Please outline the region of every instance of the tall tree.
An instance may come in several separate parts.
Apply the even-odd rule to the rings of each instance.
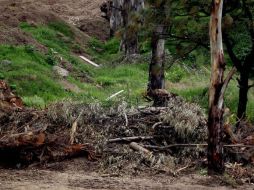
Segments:
[[[230,26],[224,33],[225,44],[227,48],[228,53],[233,63],[239,72],[240,76],[238,80],[239,88],[239,96],[237,113],[238,123],[238,127],[241,120],[246,120],[246,114],[248,98],[248,93],[249,89],[254,86],[249,84],[250,78],[251,78],[254,66],[254,24],[254,20],[253,16],[254,12],[254,2],[250,1],[242,0],[243,1],[238,1],[232,4],[232,2],[227,2],[226,6],[232,11],[227,14],[227,9],[225,9],[225,18],[230,21],[231,28]],[[238,40],[236,36],[241,36]]]
[[[126,56],[127,56],[138,53],[138,34],[139,25],[142,23],[139,18],[138,13],[142,10],[144,9],[144,0],[108,0],[101,5],[101,10],[103,14],[102,16],[110,22],[110,36],[113,37],[118,30],[122,29],[120,33],[121,35],[121,41],[120,50],[123,51]]]
[[[238,121],[246,119],[246,110],[247,106],[249,89],[254,86],[253,84],[250,84],[250,80],[254,72],[254,62],[252,61],[254,57],[254,27],[253,23],[254,13],[254,1],[242,0],[224,0],[223,15],[222,25],[223,29],[223,42],[226,48],[226,52],[230,60],[237,69],[239,76],[238,82],[239,92],[237,114],[237,119]],[[206,20],[210,16],[209,7],[210,2],[206,0],[191,0],[189,1],[179,1],[175,3],[176,8],[173,8],[172,11],[175,16],[169,34],[172,44],[176,44],[177,50],[181,53],[183,57],[189,54],[193,50],[202,48],[209,49],[209,41],[206,34],[207,28]]]
[[[210,35],[211,57],[211,67],[212,65],[211,77],[209,93],[209,104],[208,127],[208,133],[209,131],[208,140],[208,170],[209,174],[222,174],[224,171],[223,147],[222,143],[223,129],[224,99],[225,91],[230,80],[236,70],[235,68],[230,72],[224,81],[224,73],[226,64],[224,59],[224,55],[222,37],[222,18],[223,4],[223,0],[213,0],[212,5],[210,23]]]
[[[144,9],[144,0],[123,0],[122,3],[122,8],[121,13],[123,24],[124,29],[122,33],[122,39],[120,48],[124,53],[127,56],[135,54],[139,53],[138,52],[138,26],[140,23],[139,18],[137,13]]]
[[[152,9],[150,17],[154,19],[154,27],[152,35],[151,43],[152,51],[152,57],[151,62],[149,68],[149,79],[147,92],[148,96],[152,97],[154,101],[154,105],[157,106],[164,106],[166,102],[166,99],[162,96],[161,96],[163,91],[160,90],[165,89],[165,73],[164,75],[165,69],[165,35],[169,26],[169,21],[170,3],[172,2],[165,0],[151,0],[150,2],[149,0],[151,11]]]

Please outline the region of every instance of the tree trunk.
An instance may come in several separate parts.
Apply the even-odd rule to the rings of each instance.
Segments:
[[[249,82],[248,84],[249,78],[249,71],[245,70],[244,70],[240,72],[239,87],[239,98],[238,107],[237,116],[239,123],[242,119],[243,121],[246,117],[246,111],[248,98]]]
[[[123,0],[122,11],[121,13],[124,29],[122,36],[122,39],[120,48],[124,53],[127,56],[135,54],[139,53],[138,52],[138,34],[137,36],[138,28],[138,23],[135,23],[135,21],[132,17],[132,14],[141,10],[144,8],[144,0]]]
[[[123,20],[121,10],[122,12],[123,2],[125,0],[112,0],[111,12],[110,19],[110,36],[113,37],[116,31],[120,29],[123,25]]]
[[[159,89],[165,89],[165,78],[164,74],[165,60],[165,40],[161,38],[162,34],[165,33],[166,28],[162,25],[158,25],[155,29],[152,36],[152,40],[151,44],[152,48],[152,59],[149,68],[149,81],[148,85],[147,94],[154,99],[154,105],[156,106],[160,106],[165,104],[165,100],[161,100],[156,94],[155,91]]]
[[[210,24],[210,35],[211,55],[211,59],[212,69],[210,86],[209,93],[209,105],[208,128],[208,155],[207,153],[208,159],[208,174],[222,174],[224,171],[223,146],[222,147],[223,124],[224,102],[224,90],[225,92],[224,75],[225,65],[222,38],[221,24],[223,4],[223,0],[213,0],[212,5],[211,17]]]

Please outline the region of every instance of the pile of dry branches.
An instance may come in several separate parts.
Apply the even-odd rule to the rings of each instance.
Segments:
[[[30,164],[35,162],[42,163],[61,160],[75,156],[85,155],[92,160],[96,160],[99,154],[101,157],[100,162],[102,172],[125,173],[135,173],[140,172],[149,168],[149,170],[169,172],[175,175],[184,169],[197,164],[205,164],[207,132],[206,119],[204,112],[198,105],[185,102],[184,100],[177,96],[171,96],[166,107],[129,107],[126,102],[116,103],[110,107],[103,107],[99,102],[91,104],[64,101],[50,106],[45,110],[41,111],[19,107],[17,110],[15,106],[10,106],[10,109],[0,109],[0,149],[1,159],[10,161],[16,163]],[[254,154],[253,145],[254,130],[252,126],[244,125],[239,132],[235,134],[237,140],[232,143],[232,139],[227,139],[229,129],[225,130],[225,143],[227,159],[228,162],[237,161],[242,161],[242,163],[253,163]],[[179,164],[184,167],[179,168]]]

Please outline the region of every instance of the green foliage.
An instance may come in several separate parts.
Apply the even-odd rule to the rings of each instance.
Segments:
[[[89,42],[89,48],[87,51],[91,54],[95,61],[100,62],[98,63],[111,62],[119,56],[119,50],[120,42],[118,39],[114,38],[106,42],[104,42],[100,41],[95,38],[91,38],[91,39]]]
[[[36,95],[35,96],[25,97],[22,98],[23,101],[26,106],[33,107],[41,108],[42,109],[46,107],[46,103],[45,103],[44,99]]]
[[[175,65],[174,67],[173,65],[173,68],[169,70],[170,71],[166,73],[166,79],[172,82],[180,82],[183,77],[187,75],[186,71],[179,65]]]
[[[49,49],[49,50],[46,56],[46,59],[45,59],[48,64],[51,65],[57,65],[59,61],[57,56],[56,51],[55,53],[53,49]]]
[[[5,78],[5,77],[3,73],[0,73],[0,80],[6,79]]]
[[[4,73],[4,77],[9,83],[15,89],[17,93],[23,97],[28,97],[37,95],[37,96],[43,98],[46,104],[55,100],[60,99],[68,95],[62,88],[62,87],[58,85],[53,77],[51,68],[45,61],[45,56],[35,51],[31,52],[27,51],[27,47],[24,46],[16,47],[5,45],[0,45],[0,60],[11,60],[12,64],[5,66],[0,65],[0,70]]]

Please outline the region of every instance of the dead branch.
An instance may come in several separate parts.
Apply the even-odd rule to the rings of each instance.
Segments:
[[[149,149],[166,150],[171,148],[180,147],[206,147],[209,145],[207,144],[173,144],[171,145],[165,146],[161,146],[145,145],[141,145],[145,148]],[[229,144],[227,145],[222,145],[226,148],[234,148],[232,147],[239,148],[254,148],[254,145],[237,144]]]
[[[222,105],[224,94],[225,96],[225,92],[230,81],[237,70],[236,67],[233,67],[229,73],[228,74],[226,78],[223,83],[223,85],[221,89],[219,100],[219,105]]]
[[[116,93],[115,93],[106,99],[107,101],[111,99],[124,92],[124,90],[122,90],[118,92]]]
[[[152,127],[152,129],[154,129],[158,126],[164,123],[162,122],[159,122],[155,123]]]
[[[155,138],[152,136],[137,136],[135,137],[126,137],[111,139],[108,140],[107,143],[115,143],[124,142],[139,141],[150,140]]]

